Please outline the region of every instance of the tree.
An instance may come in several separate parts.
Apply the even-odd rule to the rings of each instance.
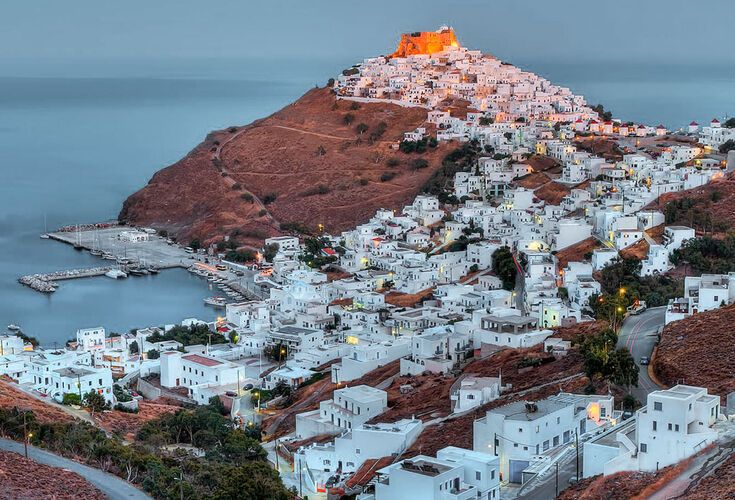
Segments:
[[[723,123],[723,127],[728,128],[735,128],[735,117],[731,117]]]
[[[515,286],[517,272],[517,268],[511,250],[506,245],[495,250],[492,256],[492,268],[494,273],[502,280],[504,290],[512,290]]]
[[[131,354],[138,354],[139,352],[139,346],[137,342],[138,341],[133,341],[129,346],[129,350]]]
[[[160,358],[160,354],[158,350],[154,349],[152,349],[147,352],[147,358],[150,359],[158,359]]]
[[[222,445],[222,454],[225,459],[231,463],[240,464],[244,463],[245,461],[265,458],[267,454],[258,441],[250,437],[242,429],[235,429],[226,436]]]
[[[733,150],[735,150],[735,140],[731,139],[729,139],[724,143],[719,146],[719,152],[723,154],[727,154],[729,152]]]
[[[352,124],[355,118],[355,117],[352,113],[348,113],[344,115],[343,119],[343,123],[348,126]]]
[[[361,135],[365,133],[369,128],[370,127],[366,124],[361,122],[356,127],[356,132]]]
[[[201,243],[199,239],[192,239],[189,244],[189,247],[196,251],[201,248]]]
[[[225,407],[224,404],[219,396],[216,395],[209,398],[208,405],[212,410],[217,412],[222,415],[227,415],[228,412]]]
[[[93,390],[91,390],[86,394],[84,395],[83,402],[84,406],[90,409],[92,414],[96,412],[100,412],[107,409],[111,409],[109,403],[105,400],[104,396]]]

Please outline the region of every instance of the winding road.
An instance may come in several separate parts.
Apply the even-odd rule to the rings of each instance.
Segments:
[[[618,348],[625,348],[629,350],[635,362],[639,367],[639,374],[638,387],[633,387],[631,391],[638,401],[645,405],[649,393],[659,389],[658,385],[650,378],[647,366],[639,364],[642,356],[650,358],[658,338],[658,331],[664,324],[666,307],[656,307],[647,310],[637,315],[631,315],[624,321],[619,333],[618,342]]]
[[[152,498],[131,484],[113,475],[52,453],[29,445],[28,450],[30,459],[38,463],[69,470],[78,474],[106,495],[112,500],[135,499],[143,500]],[[0,449],[20,454],[24,453],[24,444],[7,439],[0,438]]]

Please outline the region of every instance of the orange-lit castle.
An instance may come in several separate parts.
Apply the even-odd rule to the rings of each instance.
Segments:
[[[411,55],[422,54],[431,54],[441,52],[446,46],[456,47],[460,47],[453,29],[443,25],[439,30],[430,32],[422,32],[406,33],[402,34],[398,47],[391,57],[407,57]]]

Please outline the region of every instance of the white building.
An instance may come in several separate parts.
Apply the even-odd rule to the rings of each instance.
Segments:
[[[77,343],[80,349],[87,351],[91,351],[93,350],[105,348],[105,337],[106,335],[104,327],[97,327],[93,328],[78,329],[76,333]]]
[[[716,440],[718,434],[712,427],[720,416],[720,396],[709,395],[706,388],[678,385],[670,389],[654,391],[648,395],[647,405],[637,411],[636,417],[617,430],[585,443],[583,464],[585,477],[601,474],[607,475],[622,471],[656,471],[690,457],[703,449]]]
[[[488,411],[485,417],[475,421],[473,429],[473,450],[494,453],[500,460],[501,479],[514,483],[525,482],[524,472],[533,462],[543,459],[544,454],[573,441],[576,435],[582,435],[612,418],[613,404],[613,396],[589,396],[562,393],[536,402],[520,401],[496,408]]]
[[[678,320],[683,319],[699,312],[712,310],[731,303],[735,298],[735,271],[724,275],[712,274],[703,274],[699,276],[685,277],[684,286],[684,297],[670,300],[665,315],[666,324]]]
[[[382,390],[362,385],[335,390],[332,399],[321,402],[318,410],[302,413],[296,415],[296,438],[303,439],[322,434],[335,434],[353,429],[384,412],[387,408],[387,393]]]
[[[335,438],[334,442],[322,444],[314,444],[301,448],[294,456],[294,463],[297,470],[305,466],[310,470],[307,479],[307,485],[313,490],[324,488],[326,480],[334,473],[338,471],[343,474],[356,472],[366,460],[398,455],[403,452],[414,443],[423,428],[422,422],[417,419],[403,419],[392,423],[363,424]],[[308,483],[312,476],[315,484]]]
[[[91,391],[96,392],[104,397],[107,402],[113,403],[112,387],[113,383],[111,370],[108,368],[97,368],[89,366],[82,366],[78,365],[69,367],[59,368],[49,372],[50,378],[49,384],[45,387],[47,394],[57,399],[61,399],[65,393],[79,394],[81,398]]]
[[[501,392],[501,379],[493,377],[477,377],[469,376],[462,379],[458,388],[449,397],[454,403],[453,411],[456,413],[463,412],[485,404],[498,398]]]
[[[499,473],[498,458],[488,453],[467,450],[451,446],[438,451],[436,458],[421,455],[395,463],[378,471],[374,497],[367,496],[366,499],[383,500],[403,500],[411,498],[426,500],[464,500],[485,499],[492,500],[500,498]]]

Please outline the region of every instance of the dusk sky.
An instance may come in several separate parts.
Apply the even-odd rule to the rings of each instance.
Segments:
[[[185,0],[128,0],[122,3],[103,0],[3,0],[0,10],[0,61],[37,61],[41,68],[45,59],[168,58],[237,58],[257,56],[352,59],[388,52],[401,32],[436,29],[440,24],[453,24],[462,43],[510,60],[583,60],[632,58],[660,63],[735,63],[732,34],[735,4],[732,0],[618,0],[610,3],[581,0],[540,1],[536,0],[423,0],[419,1],[365,0],[358,2],[322,0],[217,1]]]

